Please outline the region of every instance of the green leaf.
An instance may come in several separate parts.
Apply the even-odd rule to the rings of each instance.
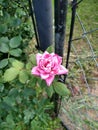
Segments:
[[[31,126],[32,130],[40,130],[39,122],[35,120],[32,120],[31,122]]]
[[[45,88],[48,87],[46,84],[45,80],[42,80],[39,76],[38,79],[38,83],[41,88]]]
[[[17,48],[21,43],[21,37],[19,36],[15,36],[17,37],[14,37],[11,39],[9,44],[11,48]]]
[[[18,124],[14,130],[22,130],[22,128],[21,124]]]
[[[5,24],[1,24],[0,27],[0,33],[4,34],[5,33],[7,32],[7,25]]]
[[[17,76],[19,74],[19,70],[15,69],[17,68],[12,67],[12,68],[6,70],[4,74],[4,81],[7,81],[5,82],[9,81],[8,82],[14,80]]]
[[[8,124],[10,129],[14,129],[15,125],[13,118],[13,117],[10,113],[8,116],[7,114],[6,121]]]
[[[8,37],[1,37],[0,39],[0,43],[4,42],[2,43],[8,43],[9,41]]]
[[[54,52],[54,49],[52,48],[54,48],[53,45],[50,46],[45,50],[50,53]]]
[[[33,63],[31,64],[36,65],[36,55],[35,54],[31,54],[30,56],[29,54],[29,60]]]
[[[6,37],[2,37],[0,40],[0,51],[4,53],[8,53],[9,51],[9,44],[8,46],[9,39]]]
[[[24,98],[31,97],[32,96],[36,96],[36,91],[34,89],[30,88],[24,88],[23,93]]]
[[[12,97],[5,96],[4,98],[3,96],[3,101],[11,107],[13,107],[12,110],[14,107],[16,103],[16,100],[14,96]]]
[[[70,95],[70,91],[68,89],[66,85],[60,82],[56,82],[54,83],[53,84],[53,85],[55,92],[61,96],[65,96]]]
[[[18,89],[16,88],[11,88],[9,91],[8,96],[17,97],[18,95]]]
[[[3,75],[2,77],[3,73],[3,70],[0,69],[0,83],[3,83]]]
[[[22,52],[22,50],[18,48],[16,49],[14,49],[9,52],[12,56],[19,57],[21,56]]]
[[[19,16],[23,16],[27,14],[26,13],[22,8],[17,8],[16,10],[16,14]]]
[[[0,61],[0,69],[1,69],[7,66],[8,64],[8,59],[4,59]]]
[[[9,46],[7,44],[3,43],[1,43],[0,46],[0,51],[4,53],[8,53],[9,49]]]
[[[12,62],[12,66],[17,69],[19,70],[23,69],[24,65],[25,64],[17,60],[15,60]]]
[[[13,58],[9,58],[9,63],[13,64],[12,63],[17,59]]]
[[[46,87],[46,91],[49,97],[53,97],[52,96],[54,92],[52,84],[51,86],[47,87],[49,86]]]
[[[0,92],[3,92],[4,88],[4,84],[0,83]]]
[[[28,79],[29,78],[27,72],[25,70],[21,70],[19,74],[19,81],[22,83],[26,83],[26,82]]]
[[[30,81],[31,87],[35,87],[38,80],[36,76],[32,75],[31,80],[30,79],[31,83]]]
[[[33,118],[35,114],[34,110],[30,111],[32,110],[27,109],[25,110],[24,110],[23,114],[24,112],[24,122],[27,123],[31,120],[29,119],[32,119]]]
[[[3,130],[14,130],[15,128],[15,123],[13,119],[13,116],[10,114],[9,113],[6,117],[6,121],[1,123],[0,125],[1,129],[0,130],[2,129]]]
[[[26,65],[26,69],[31,71],[32,67],[32,63],[30,62],[29,61]]]
[[[11,20],[11,24],[10,22],[11,26],[12,26],[16,27],[20,25],[21,24],[21,20],[18,18],[13,18],[13,20]]]
[[[0,4],[4,3],[3,2],[3,0],[0,0]]]

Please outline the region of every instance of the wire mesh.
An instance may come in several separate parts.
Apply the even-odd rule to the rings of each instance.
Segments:
[[[59,115],[61,119],[68,128],[70,130],[97,130],[98,128],[98,44],[97,46],[98,38],[98,31],[97,24],[94,24],[94,26],[92,26],[92,21],[90,25],[87,25],[83,19],[81,19],[81,15],[80,15],[77,10],[76,14],[76,18],[75,25],[74,34],[72,42],[72,46],[71,51],[69,63],[69,74],[67,78],[66,83],[72,94],[73,95],[69,98],[64,98],[62,102],[61,110],[60,115]],[[66,52],[64,53],[65,57],[67,56]],[[65,49],[67,49],[67,45],[65,45]]]

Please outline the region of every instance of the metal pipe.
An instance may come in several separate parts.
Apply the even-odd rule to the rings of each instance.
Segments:
[[[71,47],[72,40],[74,27],[75,22],[75,18],[77,5],[76,2],[77,4],[77,0],[73,0],[72,3],[72,12],[71,23],[70,27],[71,25],[70,30],[69,38],[68,45],[67,57],[66,62],[66,68],[68,68],[69,59],[70,55]],[[66,79],[66,74],[64,77],[64,82]]]
[[[52,0],[32,0],[32,2],[34,9],[35,16],[37,28],[40,42],[40,50],[45,51],[47,48],[48,47],[52,44],[53,44],[53,17],[52,12],[53,14],[52,9]]]
[[[55,0],[55,12],[54,10],[55,14],[55,52],[59,55],[63,57],[64,42],[65,38],[66,24],[67,10],[68,0]]]
[[[29,0],[29,3],[30,13],[32,20],[33,25],[35,34],[35,36],[37,43],[36,48],[39,49],[40,45],[40,43],[37,29],[36,24],[35,18],[34,15],[33,6],[31,0]]]

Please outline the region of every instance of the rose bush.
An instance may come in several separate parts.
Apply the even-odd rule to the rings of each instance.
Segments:
[[[62,65],[61,66],[62,61],[62,57],[61,57],[54,53],[49,54],[46,50],[43,54],[38,53],[36,56],[37,64],[37,66],[33,67],[32,70],[32,74],[38,76],[39,76],[46,81],[47,86],[50,86],[53,81],[55,77],[55,75],[68,74],[68,70]]]

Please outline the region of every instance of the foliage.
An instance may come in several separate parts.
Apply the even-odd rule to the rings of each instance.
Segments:
[[[26,0],[22,0],[21,2],[16,0],[11,2],[10,0],[1,0],[0,3],[0,60],[4,60],[4,58],[8,59],[8,60],[0,62],[2,65],[3,63],[2,68],[8,65],[8,64],[9,60],[10,62],[10,58],[17,58],[21,57],[24,53],[24,49],[27,44],[29,40],[29,38],[31,38],[33,34],[32,28],[30,22],[28,3]]]

